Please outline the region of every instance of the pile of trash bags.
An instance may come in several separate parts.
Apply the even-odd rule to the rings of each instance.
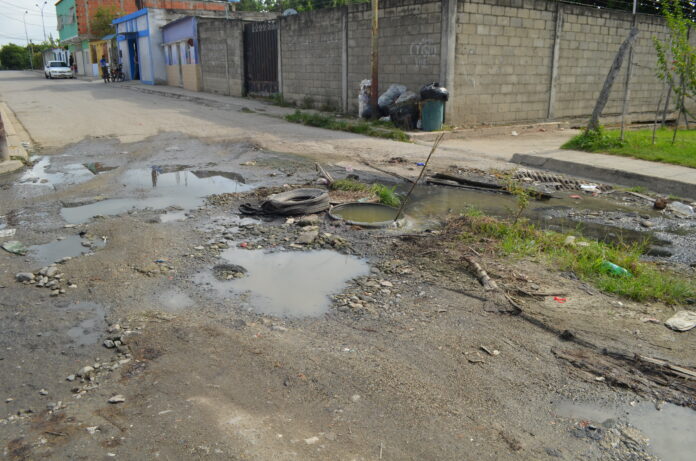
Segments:
[[[420,111],[419,103],[422,101],[435,100],[446,102],[449,97],[448,90],[435,81],[422,86],[419,94],[408,90],[406,86],[398,84],[393,84],[383,93],[378,97],[378,112],[381,120],[391,120],[397,128],[407,130],[413,130],[419,127]],[[373,109],[370,103],[371,80],[367,79],[361,82],[359,97],[359,117],[369,120],[373,115]]]

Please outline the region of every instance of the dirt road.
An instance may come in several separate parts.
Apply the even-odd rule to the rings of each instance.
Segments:
[[[621,303],[532,262],[485,259],[490,272],[506,282],[565,292],[570,302],[561,305],[549,297],[524,302],[536,322],[500,311],[461,262],[458,240],[447,235],[359,230],[322,217],[306,223],[277,218],[249,219],[238,215],[238,205],[291,186],[315,181],[314,159],[321,158],[338,175],[360,155],[381,161],[397,155],[414,160],[427,153],[427,146],[390,142],[298,126],[264,115],[208,107],[83,81],[45,81],[34,73],[0,74],[0,97],[10,105],[32,138],[42,160],[25,172],[1,178],[0,229],[17,229],[13,238],[29,248],[25,256],[0,251],[0,399],[0,443],[3,459],[438,460],[687,459],[690,440],[680,436],[694,422],[691,410],[668,403],[658,413],[650,396],[609,386],[605,375],[574,368],[557,354],[578,352],[580,345],[557,333],[569,329],[580,339],[605,347],[656,356],[689,366],[696,340],[640,318],[669,315],[666,306]],[[451,148],[437,161],[481,168],[503,168],[506,163]],[[220,277],[220,264],[243,266],[247,274],[224,276]],[[682,429],[657,423],[664,414]],[[26,273],[24,284],[16,280],[17,273]]]

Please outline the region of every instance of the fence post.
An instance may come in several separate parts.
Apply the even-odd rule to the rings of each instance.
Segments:
[[[441,31],[440,54],[440,81],[443,86],[447,87],[452,94],[454,94],[455,70],[456,57],[455,52],[456,48],[458,0],[441,0]],[[450,103],[446,105],[446,113],[445,118],[450,120],[452,111],[456,105]]]
[[[341,75],[342,93],[342,112],[347,113],[349,108],[348,99],[348,7],[344,6],[342,10],[342,51],[341,62],[342,70]]]
[[[555,116],[555,106],[556,90],[558,78],[558,68],[560,53],[560,44],[562,36],[562,32],[564,16],[564,12],[562,3],[558,2],[557,5],[556,20],[556,24],[553,49],[552,54],[552,59],[549,94],[549,101],[547,115],[547,119],[553,119]]]

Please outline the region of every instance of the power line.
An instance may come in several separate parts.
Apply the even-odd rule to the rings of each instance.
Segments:
[[[23,24],[25,23],[24,20],[16,18],[9,16],[4,16],[4,19],[8,19],[16,21]],[[29,22],[26,22],[26,25],[37,26],[39,27],[43,27],[42,24],[33,23]]]
[[[0,0],[0,2],[8,6],[14,7],[28,12],[29,15],[41,16],[42,15],[31,10],[31,7],[21,7],[19,6],[6,1],[7,0]],[[44,13],[44,17],[45,16],[51,15],[51,10],[47,11],[49,12]],[[50,17],[54,17],[56,16],[52,16]]]

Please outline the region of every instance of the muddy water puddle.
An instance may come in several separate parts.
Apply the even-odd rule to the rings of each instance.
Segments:
[[[243,267],[246,271],[245,276],[227,281],[219,281],[210,273],[202,280],[213,288],[219,296],[225,297],[235,293],[244,295],[250,307],[257,312],[264,314],[287,317],[297,317],[318,316],[328,311],[331,302],[330,295],[338,293],[343,290],[351,279],[370,273],[367,262],[358,258],[328,250],[323,250],[300,252],[269,252],[231,248],[224,251],[220,256],[228,263]]]
[[[94,249],[103,248],[107,243],[100,238],[91,240],[85,239],[77,235],[72,235],[62,239],[53,241],[45,244],[30,246],[28,253],[32,258],[44,265],[48,265],[66,257],[75,257],[93,252]]]
[[[100,339],[106,327],[106,322],[105,318],[106,312],[104,307],[100,304],[92,302],[77,302],[66,307],[65,310],[70,311],[77,311],[83,319],[76,325],[68,330],[67,334],[77,346],[83,346],[96,344]]]
[[[77,163],[61,166],[59,170],[53,166],[50,156],[39,157],[37,162],[29,169],[22,174],[18,181],[18,184],[27,184],[43,186],[68,186],[82,183],[87,181],[94,177],[94,174],[82,164]]]
[[[653,402],[640,402],[624,408],[607,407],[596,404],[562,401],[556,404],[556,412],[559,416],[587,420],[606,426],[611,425],[613,420],[624,420],[639,430],[649,438],[649,449],[664,461],[690,461],[694,459],[694,451],[693,447],[696,442],[696,411],[675,405],[666,403],[658,411]]]
[[[250,190],[254,187],[245,184],[242,177],[235,173],[224,172],[196,171],[180,170],[176,168],[152,166],[154,167],[126,171],[120,179],[126,193],[134,197],[108,199],[76,207],[65,207],[61,209],[61,215],[67,222],[75,224],[83,223],[96,216],[113,216],[135,209],[163,209],[175,206],[179,210],[170,216],[163,216],[160,220],[167,221],[184,219],[186,212],[203,204],[205,197],[213,194],[242,192]]]

